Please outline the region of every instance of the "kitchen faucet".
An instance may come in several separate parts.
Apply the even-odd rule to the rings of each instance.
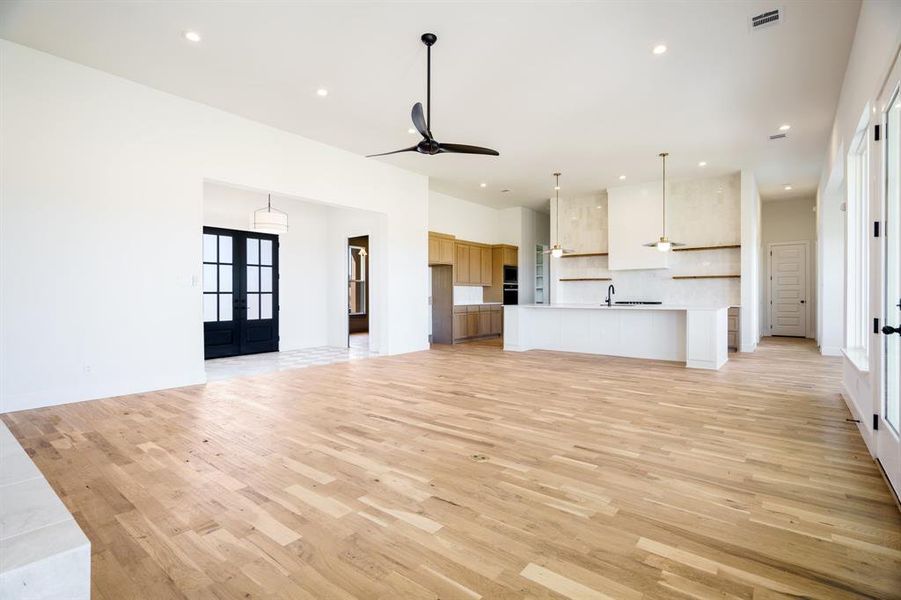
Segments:
[[[612,306],[613,300],[613,296],[615,293],[615,289],[613,284],[608,285],[607,296],[605,300],[608,307]]]

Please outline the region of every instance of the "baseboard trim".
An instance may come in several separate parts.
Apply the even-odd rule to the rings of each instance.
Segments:
[[[857,420],[857,429],[867,448],[868,452],[875,461],[876,455],[874,445],[873,433],[870,427],[871,420],[871,415],[865,415],[861,413],[859,408],[853,399],[853,397],[844,381],[842,381],[840,395],[844,402],[852,417]]]
[[[821,355],[826,356],[842,356],[841,347],[825,346],[821,346],[820,349]]]

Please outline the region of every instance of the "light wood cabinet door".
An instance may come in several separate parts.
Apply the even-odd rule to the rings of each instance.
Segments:
[[[440,239],[430,234],[428,242],[428,264],[433,265],[440,264]]]
[[[491,317],[492,313],[488,311],[484,311],[479,313],[479,326],[478,335],[483,336],[492,334],[491,324]]]
[[[504,256],[504,260],[503,264],[509,266],[518,266],[518,249],[514,248],[509,248],[505,247],[503,252]]]
[[[438,238],[437,249],[438,258],[441,264],[453,265],[455,261],[455,244],[454,240],[445,238]]]
[[[492,252],[490,248],[481,248],[481,259],[480,280],[481,286],[488,286],[492,285]]]
[[[467,322],[466,323],[466,327],[467,337],[475,337],[479,335],[479,324],[480,322],[479,317],[480,313],[476,312],[467,312],[466,315]]]
[[[468,337],[467,320],[467,313],[453,313],[453,340],[459,340]]]
[[[469,275],[467,283],[479,285],[481,282],[481,260],[482,248],[478,246],[469,246]]]
[[[453,265],[455,261],[455,240],[451,237],[431,232],[429,232],[429,252],[428,259],[429,265]]]
[[[470,281],[470,246],[460,243],[456,243],[455,248],[456,253],[455,270],[455,283],[460,284],[468,284]]]
[[[499,335],[503,333],[503,309],[499,310],[492,310],[490,314],[491,322],[491,335]]]

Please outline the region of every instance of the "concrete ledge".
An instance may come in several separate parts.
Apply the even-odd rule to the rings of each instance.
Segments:
[[[90,543],[68,510],[4,424],[0,422],[0,531],[0,597],[18,600],[61,599],[77,600],[90,598]]]

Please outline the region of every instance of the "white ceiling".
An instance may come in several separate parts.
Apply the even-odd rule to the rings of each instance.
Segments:
[[[723,174],[745,168],[755,171],[764,197],[784,197],[783,184],[793,185],[792,195],[811,194],[817,184],[859,10],[859,2],[758,1],[696,2],[325,2],[7,1],[0,3],[0,37],[29,46],[361,154],[381,152],[412,145],[418,139],[407,133],[411,105],[425,97],[425,49],[418,37],[427,30],[440,36],[433,50],[432,131],[440,141],[489,146],[500,151],[501,157],[405,154],[377,159],[431,176],[431,188],[491,206],[545,206],[553,187],[552,171],[562,170],[562,193],[583,194],[620,184],[659,178],[658,151],[669,151],[668,171],[673,178]],[[748,17],[776,6],[784,8],[784,23],[751,33]],[[783,122],[792,124],[788,139],[772,143],[768,138]],[[193,45],[181,36],[186,29],[199,31],[203,42]],[[658,43],[666,44],[669,52],[658,56],[650,51]],[[322,86],[330,92],[325,99],[315,93]]]

